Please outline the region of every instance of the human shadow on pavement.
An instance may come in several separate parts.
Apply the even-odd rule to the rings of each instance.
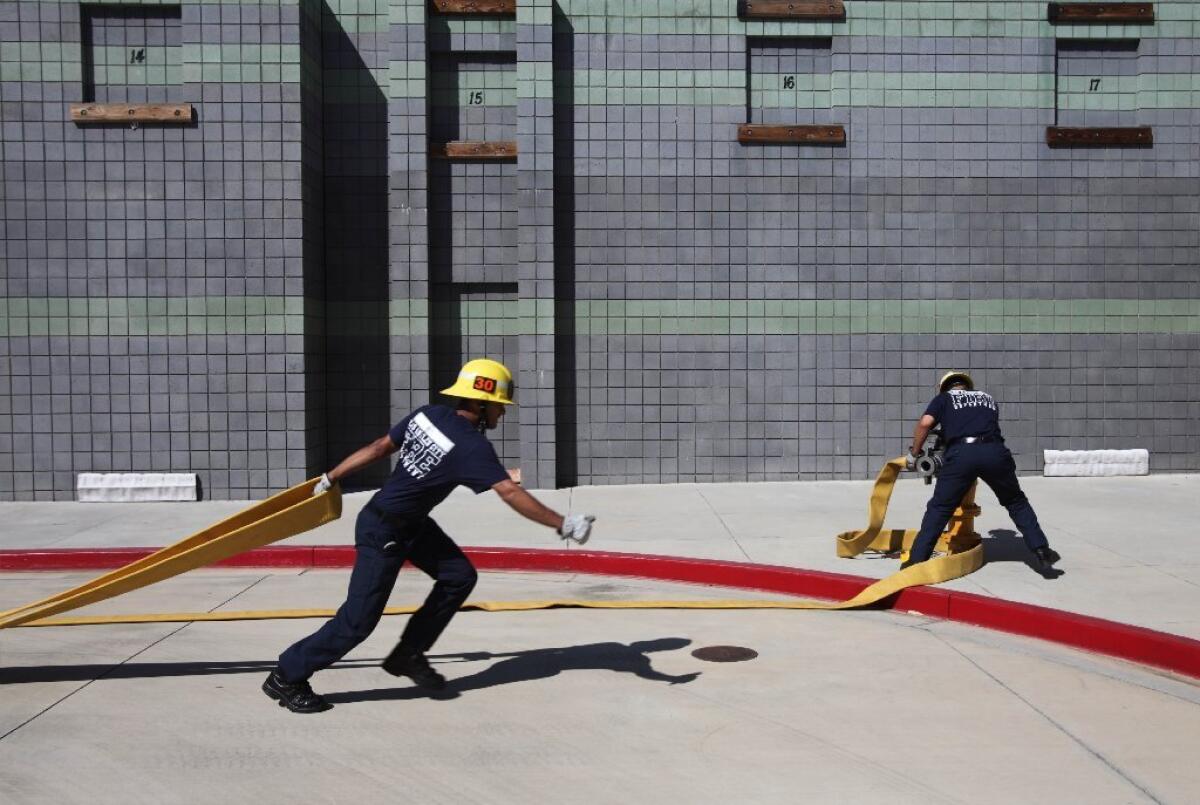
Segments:
[[[325,698],[331,703],[340,703],[421,698],[452,699],[467,691],[484,689],[499,685],[550,678],[566,671],[583,670],[606,670],[631,674],[647,680],[665,682],[672,685],[689,683],[699,676],[699,672],[680,675],[667,674],[654,670],[648,653],[675,650],[691,645],[690,639],[669,637],[630,643],[608,642],[500,653],[470,652],[455,654],[430,655],[429,659],[440,667],[449,663],[500,660],[485,669],[467,676],[449,680],[447,689],[443,691],[430,691],[413,686],[326,694]]]
[[[1018,533],[1009,529],[992,529],[982,540],[985,563],[1002,562],[1021,562],[1047,580],[1055,580],[1066,572],[1054,567],[1042,569],[1034,556],[1029,550]]]
[[[42,682],[81,682],[101,680],[236,674],[264,674],[277,667],[277,661],[273,659],[257,661],[159,662],[102,663],[91,664],[0,667],[0,684],[12,684]],[[379,665],[380,660],[363,660],[359,661],[346,661],[336,664],[333,669]]]

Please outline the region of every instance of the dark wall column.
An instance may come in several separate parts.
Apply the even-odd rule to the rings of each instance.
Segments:
[[[425,0],[393,0],[390,31],[389,152],[389,215],[390,237],[389,314],[392,421],[398,420],[414,408],[430,401],[428,318],[429,312],[427,101],[427,39]]]
[[[518,288],[520,315],[520,357],[517,381],[518,401],[521,407],[520,430],[522,483],[528,488],[553,487],[556,479],[555,422],[554,281],[554,170],[552,23],[553,0],[527,0],[518,4],[517,18],[518,190]]]

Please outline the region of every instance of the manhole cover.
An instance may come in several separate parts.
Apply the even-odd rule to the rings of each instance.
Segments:
[[[759,653],[749,648],[734,646],[709,646],[697,649],[691,652],[693,656],[701,660],[713,662],[733,662],[744,661],[756,658]]]

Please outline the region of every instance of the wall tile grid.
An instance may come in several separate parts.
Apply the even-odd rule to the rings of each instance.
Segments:
[[[76,127],[65,107],[84,98],[85,64],[79,4],[0,1],[0,259],[0,499],[72,498],[76,472],[129,469],[200,472],[207,497],[258,497],[322,470],[449,383],[456,361],[487,352],[517,370],[519,406],[496,440],[506,465],[520,466],[529,485],[869,477],[901,449],[941,370],[965,367],[1002,401],[1004,430],[1024,472],[1041,470],[1041,449],[1149,447],[1154,470],[1200,470],[1200,3],[1156,1],[1153,26],[1051,26],[1041,1],[1002,4],[848,0],[845,22],[741,21],[732,0],[614,5],[598,0],[522,3],[516,19],[439,17],[421,0],[277,0],[179,3],[177,65],[144,77],[115,69],[145,27],[150,60],[174,52],[168,13],[107,31],[95,99],[190,102],[198,113],[195,127]],[[738,145],[735,128],[746,121],[844,124],[847,146]],[[1060,125],[1152,125],[1153,148],[1048,149],[1044,129]],[[449,138],[518,141],[516,162],[447,162],[428,158],[429,143]]]
[[[432,376],[431,399],[448,402],[436,392],[453,384],[462,363],[475,357],[495,357],[516,372],[519,362],[517,307],[518,258],[517,161],[469,161],[434,159],[429,164],[429,274],[433,294],[430,319]],[[495,143],[517,141],[517,55],[514,36],[500,36],[501,28],[513,28],[512,20],[474,20],[478,35],[443,35],[432,38],[429,55],[430,144],[458,141]],[[520,433],[521,407],[509,409],[498,430],[489,435],[503,464],[515,468],[521,464]],[[441,17],[430,17],[430,29],[464,23]],[[502,50],[481,50],[483,42],[507,46]]]
[[[554,284],[559,253],[555,252],[554,165],[553,0],[528,0],[518,4],[516,23],[517,54],[518,238],[518,269],[519,361],[516,369],[520,408],[520,465],[524,484],[544,488],[562,483],[557,464],[556,384],[555,299],[561,289]]]
[[[393,0],[388,19],[388,70],[389,248],[388,292],[389,312],[390,419],[397,420],[432,399],[431,391],[436,382],[430,371],[431,343],[429,328],[431,287],[429,250],[430,168],[428,157],[428,50],[444,28],[426,25],[425,0]]]
[[[330,439],[326,401],[329,394],[326,361],[326,343],[329,336],[325,288],[326,274],[324,130],[325,126],[325,83],[323,79],[323,7],[319,0],[301,0],[299,20],[301,115],[301,193],[304,241],[302,267],[303,284],[304,414],[305,476],[327,466],[328,446]]]
[[[330,467],[361,446],[385,434],[393,422],[391,407],[389,339],[390,260],[388,238],[389,204],[389,0],[326,0],[320,2],[323,106],[324,226],[324,286],[322,295],[329,319],[324,358],[327,380],[325,410],[329,429],[324,462],[314,467],[314,472]],[[378,485],[386,477],[389,467],[381,461],[347,482],[353,485]]]
[[[0,497],[24,499],[73,498],[76,473],[87,471],[197,471],[206,497],[249,497],[306,478],[318,409],[310,403],[319,374],[307,372],[306,248],[320,234],[305,235],[305,193],[319,177],[311,172],[304,182],[299,6],[295,3],[181,4],[166,37],[154,9],[141,21],[134,8],[106,18],[107,37],[127,51],[146,35],[144,77],[126,69],[124,95],[113,67],[96,78],[96,100],[190,102],[198,114],[194,127],[71,124],[66,107],[84,99],[81,5],[64,2],[0,2],[0,92],[3,166],[2,313],[0,317]],[[177,51],[181,63],[162,66],[148,62]]]
[[[981,4],[851,2],[846,23],[718,23],[715,14],[661,20],[651,4],[616,21],[599,5],[568,3],[575,62],[574,181],[577,188],[580,480],[610,482],[870,477],[884,459],[899,453],[940,369],[966,366],[1003,401],[1006,433],[1025,471],[1040,469],[1042,448],[1147,446],[1157,469],[1193,469],[1197,456],[1197,155],[1195,6],[1156,3],[1160,21],[1150,33],[1132,27],[1053,30],[1040,3],[1008,4],[1021,15],[1008,21],[975,19]],[[1055,36],[1139,39],[1133,86],[1126,57],[1118,73],[1123,91],[1094,107],[1121,114],[1085,123],[1154,125],[1153,150],[1049,151],[1044,128],[1053,122]],[[736,145],[732,129],[746,121],[844,123],[850,140],[845,148]],[[767,85],[803,48],[831,35],[830,70],[809,54],[813,76],[797,76],[791,119],[780,115],[785,88]]]

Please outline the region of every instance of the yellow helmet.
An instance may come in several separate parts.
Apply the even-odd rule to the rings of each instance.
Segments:
[[[440,392],[452,397],[481,400],[509,405],[513,403],[512,394],[512,373],[502,364],[493,360],[483,358],[470,360],[463,366],[454,385]]]
[[[943,375],[937,387],[939,393],[946,391],[947,388],[957,383],[965,384],[968,390],[974,390],[975,386],[973,380],[970,375],[962,371],[951,371]]]

